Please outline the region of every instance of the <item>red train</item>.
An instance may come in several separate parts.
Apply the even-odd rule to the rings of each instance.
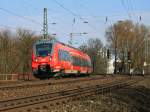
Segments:
[[[90,58],[88,55],[77,49],[60,42],[54,39],[41,39],[35,43],[33,47],[32,58],[32,68],[34,76],[38,78],[48,78],[55,75],[57,76],[73,74],[74,75],[86,74],[90,74],[92,71],[91,59]]]

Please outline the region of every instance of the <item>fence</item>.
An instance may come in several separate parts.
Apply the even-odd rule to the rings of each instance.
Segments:
[[[18,74],[0,74],[0,81],[17,81],[18,79]]]
[[[0,81],[11,81],[24,80],[31,80],[35,79],[31,73],[29,74],[0,74]]]

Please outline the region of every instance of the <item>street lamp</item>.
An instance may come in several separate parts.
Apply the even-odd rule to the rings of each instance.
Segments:
[[[82,22],[85,23],[89,23],[86,21]]]
[[[55,25],[58,24],[54,22],[50,24]]]
[[[87,32],[83,32],[82,34],[81,32],[81,36],[83,34],[89,34]]]
[[[51,35],[55,36],[58,34],[54,33]]]

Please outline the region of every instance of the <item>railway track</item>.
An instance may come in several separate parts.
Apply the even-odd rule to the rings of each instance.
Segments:
[[[96,85],[82,88],[82,87],[77,88],[75,89],[71,89],[57,92],[47,93],[49,94],[44,94],[28,97],[26,97],[15,99],[4,101],[0,101],[0,111],[5,112],[3,111],[14,112],[15,109],[15,112],[19,111],[20,112],[28,111],[32,112],[41,109],[49,108],[49,107],[66,103],[70,101],[74,101],[79,99],[80,98],[96,94],[100,94],[101,93],[110,91],[116,89],[122,88],[128,86],[137,82],[141,80],[142,79],[136,78],[138,79],[134,78],[134,79],[129,78],[127,79],[121,80],[109,83],[108,83],[101,85]],[[49,102],[48,104],[46,103]]]
[[[25,97],[28,96],[37,95],[45,93],[54,92],[62,90],[66,90],[66,89],[70,88],[74,89],[72,88],[80,87],[91,86],[97,84],[103,84],[107,82],[111,82],[113,81],[127,78],[126,76],[124,77],[117,76],[113,77],[105,77],[99,76],[96,76],[92,77],[81,78],[67,79],[63,79],[52,81],[53,80],[48,81],[52,84],[44,84],[48,82],[45,81],[44,83],[44,81],[40,82],[41,84],[40,86],[38,81],[37,83],[33,82],[33,84],[31,81],[31,87],[30,85],[28,86],[22,86],[15,88],[15,87],[11,89],[12,88],[5,89],[5,88],[0,90],[0,101],[12,99]]]
[[[69,79],[66,78],[66,80],[62,79],[64,80],[51,80],[37,81],[29,82],[21,84],[22,83],[10,85],[4,85],[0,86],[0,90],[6,90],[19,89],[33,87],[45,86],[50,85],[54,85],[65,84],[69,84],[79,82],[83,81],[81,82],[84,82],[94,80],[106,79],[107,78],[112,77],[110,76],[105,77],[99,76],[101,77],[89,77],[83,78]]]

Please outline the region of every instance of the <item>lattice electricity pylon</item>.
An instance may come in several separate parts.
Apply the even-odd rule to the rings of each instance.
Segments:
[[[43,35],[44,39],[48,38],[48,28],[47,15],[47,8],[44,8],[44,16],[43,20],[44,18],[43,25]]]

